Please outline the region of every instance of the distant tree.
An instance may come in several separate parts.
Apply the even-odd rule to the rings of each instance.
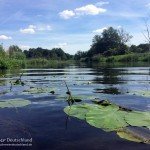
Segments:
[[[104,30],[101,35],[98,35],[94,36],[90,50],[88,52],[88,56],[91,57],[96,54],[102,54],[107,55],[105,56],[112,55],[114,53],[118,53],[113,51],[115,51],[120,50],[120,53],[123,54],[124,54],[125,50],[124,49],[126,46],[127,49],[126,45],[125,47],[125,43],[129,40],[129,34],[128,34],[123,30],[122,29],[119,33],[118,30],[113,28],[114,27],[109,27],[109,28]],[[122,52],[121,50],[122,48],[123,48]],[[124,50],[124,51],[123,53],[123,50]]]
[[[125,44],[130,41],[133,36],[128,33],[122,28],[120,28],[119,30],[118,28],[118,33],[120,37],[122,45],[123,44]]]
[[[145,24],[145,29],[143,33],[144,36],[146,40],[147,44],[148,42],[149,50],[150,53],[150,32],[149,19],[146,19],[144,20]]]
[[[141,49],[140,53],[150,52],[149,51],[149,44],[148,43],[146,44],[141,44],[136,47],[139,49]]]
[[[6,54],[5,50],[4,49],[2,44],[0,44],[0,58],[5,58]]]
[[[75,61],[76,60],[80,60],[82,57],[86,57],[86,52],[78,51],[77,52],[74,56]]]
[[[25,54],[27,58],[43,58],[57,60],[66,60],[71,58],[72,57],[71,55],[66,53],[60,48],[54,48],[51,50],[45,49],[38,47],[39,48],[33,48],[28,50],[30,51],[25,50],[24,53]]]
[[[8,50],[9,58],[18,59],[25,59],[26,58],[25,55],[20,48],[16,45],[11,45]]]

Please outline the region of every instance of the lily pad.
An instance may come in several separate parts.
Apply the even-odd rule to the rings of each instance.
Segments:
[[[100,109],[94,109],[89,111],[86,115],[86,121],[91,125],[95,127],[100,128],[106,131],[114,131],[127,126],[128,125],[125,120],[124,117],[126,113],[127,112],[119,111],[117,110],[120,108],[114,105],[109,105],[111,106],[104,107]]]
[[[117,105],[113,105],[105,106],[93,104],[83,104],[81,105],[74,105],[70,107],[67,107],[64,109],[65,113],[66,113],[71,116],[77,117],[77,118],[85,120],[91,125],[98,128],[101,128],[106,131],[113,131],[119,129],[128,125],[124,119],[125,113],[127,112],[119,111],[119,107]]]
[[[144,91],[135,91],[134,94],[137,95],[145,97],[150,97],[150,90],[146,90]]]
[[[29,89],[23,91],[23,93],[35,94],[48,93],[52,93],[52,91],[55,91],[53,89],[49,88],[37,88],[33,87]]]
[[[119,131],[117,131],[117,135],[122,138],[130,141],[139,142],[150,144],[150,131],[148,129],[131,127],[126,127],[124,128]]]
[[[130,141],[139,142],[137,143],[143,142],[141,140],[130,133],[128,132],[126,132],[122,130],[123,131],[117,131],[117,135],[119,135],[119,137]]]
[[[0,108],[5,108],[18,107],[23,107],[28,105],[32,103],[28,100],[20,99],[8,99],[10,100],[0,101]]]
[[[105,131],[116,131],[118,135],[122,138],[133,141],[138,142],[149,143],[150,141],[150,140],[148,137],[147,139],[136,131],[132,130],[132,131],[128,129],[129,130],[123,130],[129,128],[129,127],[138,128],[147,127],[143,129],[147,129],[149,132],[150,126],[150,112],[148,112],[134,111],[120,106],[110,103],[108,103],[110,104],[105,106],[101,104],[90,104],[84,103],[86,104],[75,105],[69,106],[64,109],[65,113],[71,116],[84,120],[92,126],[97,127],[95,128],[100,128]]]
[[[149,126],[150,128],[150,112],[145,112],[135,111],[131,111],[133,112],[129,112],[128,115],[125,116],[125,120],[132,126],[137,126],[141,127],[144,126],[148,128]]]
[[[79,119],[85,120],[87,112],[88,112],[91,106],[90,104],[85,104],[81,105],[77,105],[67,106],[68,107],[64,108],[64,112],[70,116],[73,116]]]

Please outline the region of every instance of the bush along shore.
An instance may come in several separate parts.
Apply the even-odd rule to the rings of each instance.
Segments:
[[[35,67],[53,67],[58,66],[64,64],[71,63],[73,60],[73,56],[64,52],[61,48],[55,48],[51,50],[39,48],[22,51],[18,46],[14,45],[10,46],[8,50],[7,51],[5,50],[4,49],[2,45],[0,45],[0,69],[5,69],[18,68]]]

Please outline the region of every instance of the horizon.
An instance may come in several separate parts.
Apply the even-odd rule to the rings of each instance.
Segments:
[[[8,0],[0,0],[0,20],[1,18],[0,27],[0,41],[6,49],[10,45],[18,45],[22,50],[26,49],[40,47],[46,49],[58,48],[62,48],[65,53],[74,54],[79,50],[84,51],[89,50],[92,43],[92,38],[97,34],[101,34],[103,30],[111,26],[115,28],[122,28],[130,34],[134,36],[133,37],[128,45],[134,44],[137,45],[145,42],[145,39],[142,33],[145,30],[144,19],[149,17],[150,5],[149,0],[129,0],[131,1],[115,0],[102,1],[92,0],[87,2],[86,0],[79,1],[75,0],[71,1],[67,0],[55,0],[57,1],[47,0],[32,1],[26,0],[27,1],[12,0],[11,2]]]

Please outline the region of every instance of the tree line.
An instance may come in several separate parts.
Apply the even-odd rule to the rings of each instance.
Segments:
[[[134,45],[128,46],[127,43],[131,40],[132,36],[123,29],[122,28],[118,29],[112,28],[114,27],[110,27],[106,29],[99,35],[96,35],[93,37],[91,46],[89,50],[87,51],[78,51],[75,55],[71,55],[67,53],[66,53],[60,48],[54,48],[50,50],[48,49],[44,49],[39,47],[37,48],[31,48],[27,50],[22,51],[17,45],[12,45],[7,49],[9,50],[5,51],[1,43],[0,46],[0,58],[7,58],[22,60],[26,59],[43,58],[49,60],[68,60],[72,59],[79,60],[87,61],[92,60],[96,57],[105,57],[105,58],[113,56],[139,53],[145,53],[149,52],[150,47],[150,43],[144,44],[139,44],[138,46]]]
[[[44,58],[50,60],[68,60],[73,58],[73,56],[69,54],[64,52],[61,48],[54,48],[50,50],[48,49],[44,49],[39,47],[37,48],[30,48],[29,50],[25,50],[23,51],[18,47],[20,46],[15,45],[11,45],[6,52],[1,44],[0,46],[0,58],[8,57],[12,59],[20,59],[22,60],[27,58],[28,59],[40,58]]]
[[[132,36],[123,29],[114,29],[113,27],[109,27],[109,28],[104,30],[101,34],[102,35],[95,35],[92,41],[92,46],[91,44],[90,50],[83,52],[84,51],[79,51],[74,55],[74,59],[77,60],[83,60],[85,61],[90,60],[94,57],[100,57],[100,56],[104,57],[108,57],[112,56],[129,54],[134,53],[145,53],[149,51],[149,44],[139,44],[138,46],[134,45],[128,46],[127,43],[131,40]]]

